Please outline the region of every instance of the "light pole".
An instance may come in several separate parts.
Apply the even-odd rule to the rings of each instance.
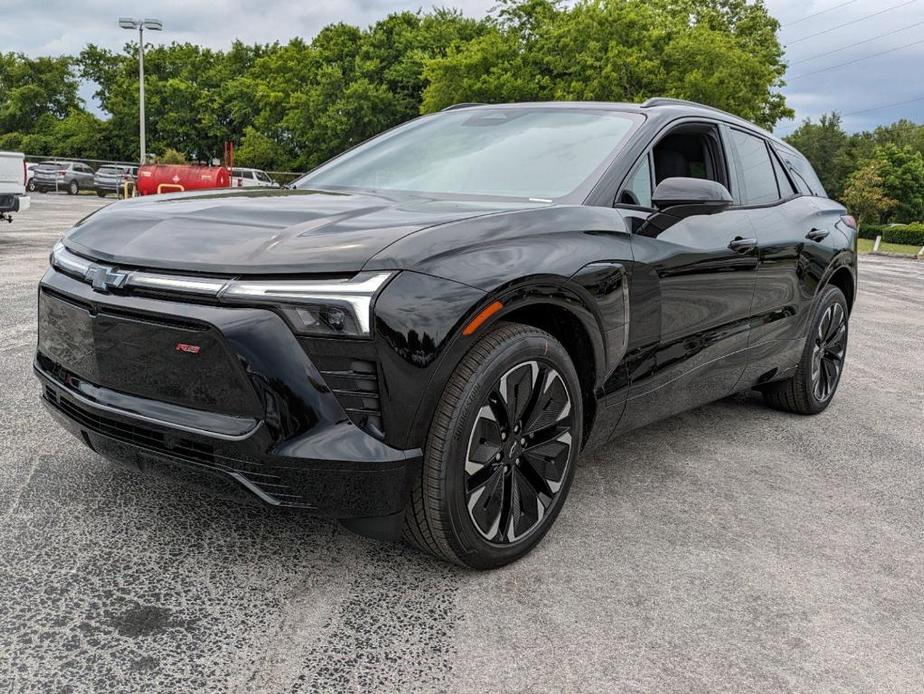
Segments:
[[[148,18],[143,19],[119,18],[119,26],[124,29],[138,30],[139,34],[139,98],[140,164],[145,164],[146,155],[145,134],[145,108],[144,85],[144,53],[143,30],[161,31],[164,27],[160,20]]]

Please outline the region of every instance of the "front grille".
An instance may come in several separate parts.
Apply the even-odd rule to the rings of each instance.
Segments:
[[[86,429],[113,439],[177,459],[202,465],[211,469],[235,473],[282,506],[306,506],[304,498],[296,493],[276,475],[260,471],[258,465],[232,459],[216,454],[212,446],[204,442],[183,438],[168,440],[164,433],[150,427],[121,421],[101,414],[64,395],[59,395],[50,385],[44,388],[44,398],[54,408]]]

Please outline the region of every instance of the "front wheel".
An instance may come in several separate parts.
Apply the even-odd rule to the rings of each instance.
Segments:
[[[506,323],[485,336],[467,354],[446,387],[431,423],[421,475],[415,485],[405,521],[405,538],[422,549],[451,562],[479,569],[495,568],[518,559],[530,551],[551,527],[565,500],[573,476],[581,441],[583,412],[579,379],[568,353],[554,337],[533,327]]]
[[[801,359],[794,376],[784,381],[763,386],[763,395],[766,402],[774,408],[800,414],[816,414],[827,408],[836,392],[843,370],[846,353],[848,334],[848,307],[845,297],[839,288],[829,285],[823,292],[818,302]]]

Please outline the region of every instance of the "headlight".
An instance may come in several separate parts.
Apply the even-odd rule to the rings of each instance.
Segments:
[[[283,313],[297,333],[314,335],[368,337],[371,331],[371,305],[376,295],[395,273],[391,272],[364,272],[344,280],[258,280],[214,278],[190,275],[176,275],[135,270],[120,273],[123,278],[116,288],[103,283],[93,287],[101,292],[111,289],[138,289],[179,296],[209,297],[221,304],[269,304]],[[103,271],[104,276],[115,267],[90,261],[70,252],[60,242],[54,245],[50,260],[54,267],[89,283]]]
[[[369,272],[359,274],[347,280],[319,281],[284,280],[272,281],[237,280],[229,282],[219,294],[219,299],[224,303],[268,303],[281,308],[298,332],[312,334],[366,336],[370,334],[372,301],[379,290],[383,287],[394,273],[388,272]]]

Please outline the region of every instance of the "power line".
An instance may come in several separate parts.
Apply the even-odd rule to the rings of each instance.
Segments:
[[[907,0],[904,2],[866,15],[861,17],[800,38],[789,42],[785,45],[789,46],[839,29],[894,10],[918,2],[918,0]]]
[[[781,24],[782,29],[783,28],[789,27],[830,11],[852,4],[858,0],[847,0],[847,1],[831,7],[808,15],[794,21]]]
[[[854,42],[850,44],[789,63],[789,67],[802,63],[818,59],[818,58],[827,57],[833,54],[887,37],[910,29],[919,26],[924,25],[924,20],[914,24],[881,34],[862,41]]]
[[[843,116],[851,116],[874,111],[886,109],[920,101],[924,101],[924,96],[920,96],[918,97],[906,100],[859,110],[843,114]]]
[[[924,38],[917,41],[883,51],[875,53],[859,58],[830,66],[809,72],[800,74],[789,78],[790,80],[797,79],[850,65],[877,57],[891,53],[924,43]]]

